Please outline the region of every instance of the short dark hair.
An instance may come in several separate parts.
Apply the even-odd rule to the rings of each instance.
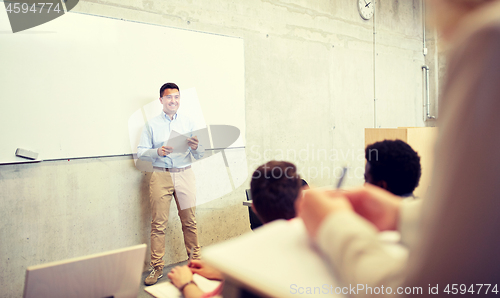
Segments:
[[[160,98],[163,97],[163,93],[165,89],[177,89],[180,93],[179,87],[174,83],[165,83],[160,89]]]
[[[388,190],[394,194],[399,196],[411,194],[418,185],[421,175],[420,157],[408,144],[400,140],[385,140],[367,146],[365,150],[365,157],[369,165],[369,172],[374,182],[386,181]]]
[[[294,204],[300,192],[302,185],[302,181],[297,173],[297,169],[295,165],[289,162],[281,161],[270,161],[256,169],[252,176],[251,185],[251,195],[254,207],[258,216],[264,224],[277,219],[290,219],[296,216]]]

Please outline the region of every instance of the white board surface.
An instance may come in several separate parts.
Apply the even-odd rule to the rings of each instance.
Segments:
[[[0,10],[0,136],[2,140],[0,147],[0,164],[25,160],[15,156],[15,149],[22,148],[37,152],[41,160],[116,155],[135,153],[131,147],[128,120],[135,112],[158,98],[161,85],[167,82],[175,82],[183,90],[196,90],[197,95],[206,125],[219,124],[236,126],[240,131],[240,144],[245,144],[244,77],[243,39],[223,36],[70,12],[61,17],[40,26],[18,33],[12,34],[5,10]]]

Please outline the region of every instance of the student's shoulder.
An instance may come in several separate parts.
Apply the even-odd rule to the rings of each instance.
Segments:
[[[500,50],[500,16],[498,20],[483,23],[479,26],[464,32],[463,36],[456,43],[453,50],[449,56],[448,68],[449,78],[453,77],[457,73],[466,73],[469,75],[471,71],[479,72],[496,66],[500,61],[497,54]],[[483,62],[487,60],[487,64]]]
[[[476,29],[472,34],[470,34],[464,43],[465,44],[475,45],[478,50],[487,50],[494,46],[498,48],[500,37],[500,15],[498,20],[489,23]],[[487,48],[483,47],[487,46]]]
[[[476,52],[489,50],[493,46],[498,45],[500,33],[500,2],[493,4],[490,10],[482,10],[461,24],[458,30],[460,34],[455,34],[459,37],[456,38],[455,47],[460,51],[469,48],[473,48]]]

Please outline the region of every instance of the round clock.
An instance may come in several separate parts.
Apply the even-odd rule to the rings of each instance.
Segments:
[[[374,12],[374,0],[358,0],[358,9],[361,17],[366,20],[370,19],[373,16]]]

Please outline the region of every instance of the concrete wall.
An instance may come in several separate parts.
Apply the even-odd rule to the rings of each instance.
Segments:
[[[423,126],[422,73],[421,67],[425,62],[422,52],[422,9],[420,0],[377,0],[375,18],[366,22],[359,17],[355,0],[167,0],[92,0],[80,2],[75,10],[87,13],[213,33],[243,37],[245,46],[247,154],[249,175],[257,165],[271,159],[285,159],[296,163],[308,183],[319,186],[333,184],[342,165],[351,166],[346,185],[360,185],[363,181],[364,155],[364,127]],[[116,157],[0,166],[0,297],[19,297],[23,290],[25,270],[27,266],[95,253],[141,243],[149,243],[148,174],[138,171],[129,157]],[[247,210],[241,206],[246,184],[222,198],[200,206],[197,210],[200,241],[203,247],[249,231]],[[175,263],[186,259],[182,241],[182,235],[174,204],[169,224],[166,263]]]

